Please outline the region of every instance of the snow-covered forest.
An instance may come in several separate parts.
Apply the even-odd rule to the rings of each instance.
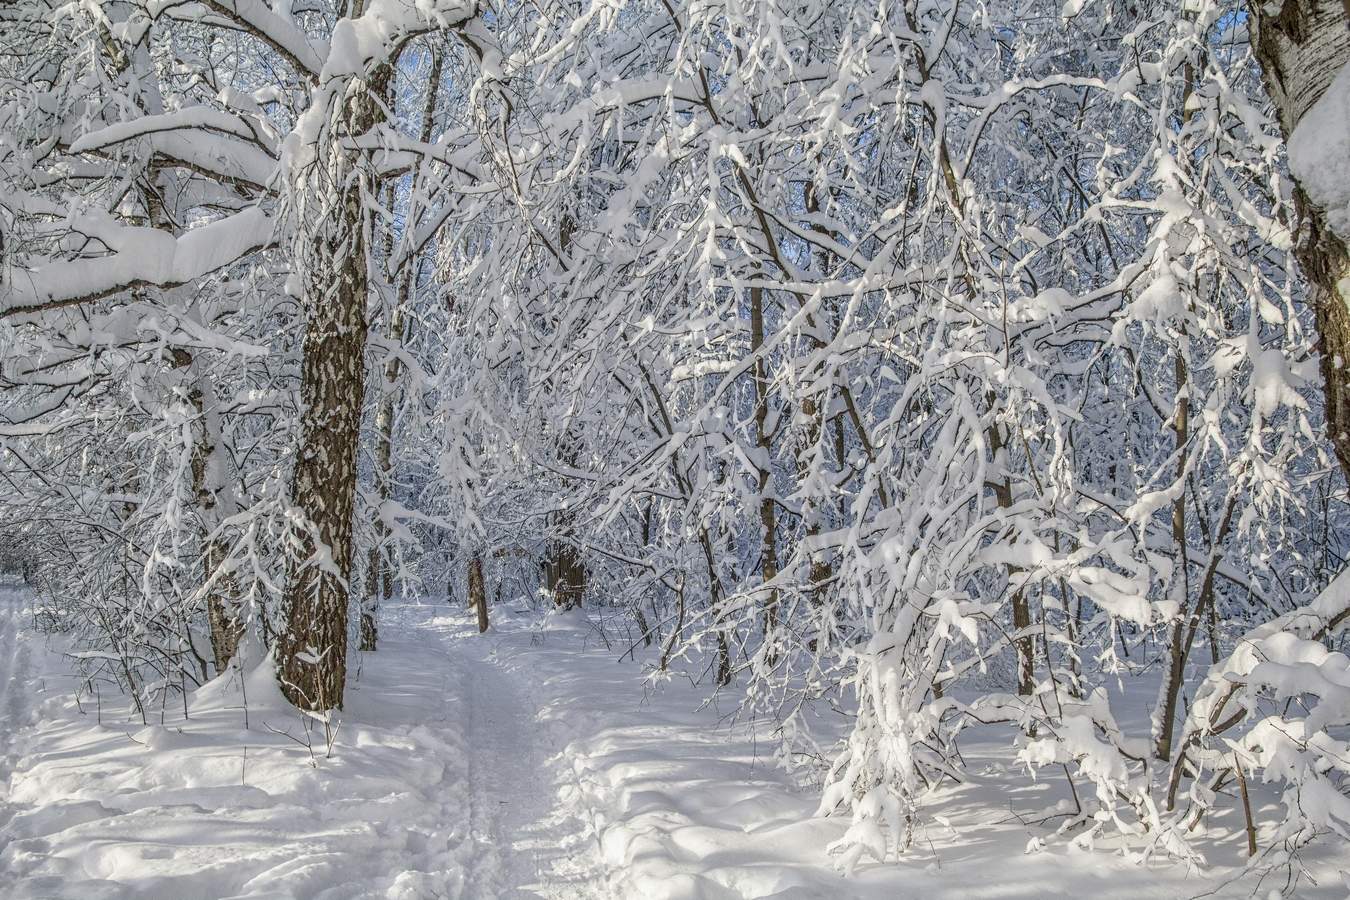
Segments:
[[[1350,4],[1333,0],[6,0],[0,7],[0,896],[7,898],[444,898],[1345,897],[1350,866]]]

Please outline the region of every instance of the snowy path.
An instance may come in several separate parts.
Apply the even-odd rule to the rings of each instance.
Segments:
[[[499,664],[493,638],[468,633],[456,619],[434,619],[430,625],[447,645],[447,656],[459,677],[466,718],[464,734],[468,763],[470,840],[475,844],[465,897],[539,898],[545,900],[604,897],[606,893],[601,864],[594,858],[599,848],[586,836],[584,823],[558,804],[558,795],[570,773],[550,746],[535,707],[518,674]]]
[[[487,895],[495,880],[497,890],[522,892],[540,883],[540,862],[536,850],[522,836],[530,824],[545,815],[549,793],[532,729],[533,721],[518,691],[499,673],[495,673],[488,664],[469,665],[465,681],[468,718],[466,737],[469,761],[471,837],[483,848],[474,858],[477,864],[469,882],[474,895]]]
[[[17,595],[0,590],[0,828],[7,824],[15,812],[8,801],[10,776],[15,762],[17,733],[30,719],[30,696],[27,686],[31,676],[32,651],[28,641],[20,639],[21,606]],[[0,851],[4,846],[5,840],[0,836]]]
[[[34,718],[32,653],[41,651],[44,665],[65,667],[28,628],[19,598],[0,596],[0,897],[51,900],[245,900],[575,900],[608,896],[596,841],[559,795],[573,771],[553,748],[522,673],[499,664],[494,636],[478,636],[465,615],[445,615],[444,607],[395,606],[386,610],[380,651],[359,658],[331,755],[321,729],[310,725],[279,697],[265,664],[243,679],[219,679],[193,696],[190,713],[147,725],[103,698],[100,720],[86,700],[83,715],[65,686],[51,692],[39,723],[20,729]]]
[[[147,725],[119,710],[105,692],[99,717],[93,704],[75,705],[66,666],[31,629],[20,601],[0,593],[0,900],[760,900],[886,900],[1095,896],[1098,900],[1251,895],[1226,881],[1239,870],[1221,865],[1204,872],[1060,845],[1028,854],[1028,840],[1048,833],[1035,818],[1062,801],[1063,787],[1050,779],[1010,793],[996,775],[1011,762],[1005,743],[967,745],[970,777],[937,795],[916,847],[902,861],[864,864],[852,879],[838,873],[826,848],[847,829],[847,819],[816,817],[817,787],[796,783],[769,759],[775,743],[767,730],[728,725],[729,704],[700,707],[707,690],[676,679],[655,692],[642,683],[642,664],[616,664],[617,654],[583,616],[539,618],[516,603],[496,606],[493,632],[479,636],[468,616],[441,606],[391,606],[384,611],[380,652],[358,656],[334,748],[279,696],[269,665],[213,682],[193,696],[189,715]],[[1336,877],[1305,896],[1345,896]]]

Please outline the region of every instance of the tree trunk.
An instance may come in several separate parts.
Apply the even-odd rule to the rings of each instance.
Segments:
[[[1186,663],[1191,645],[1184,637],[1190,601],[1184,481],[1187,463],[1186,447],[1189,440],[1188,372],[1182,348],[1178,347],[1174,364],[1178,395],[1174,423],[1174,444],[1177,455],[1176,479],[1184,487],[1172,504],[1172,537],[1177,550],[1177,567],[1173,575],[1173,591],[1178,594],[1177,616],[1169,632],[1167,668],[1161,689],[1162,695],[1161,712],[1157,721],[1157,734],[1154,752],[1156,759],[1170,760],[1179,698],[1184,683]],[[1183,325],[1181,333],[1184,341],[1186,331]]]
[[[771,495],[773,487],[772,457],[772,438],[768,431],[768,385],[766,360],[757,357],[753,366],[755,401],[754,417],[757,444],[761,452],[759,480],[759,513],[762,535],[761,570],[764,583],[772,582],[778,575],[778,563],[776,545],[776,509]],[[765,343],[765,331],[763,309],[763,289],[756,287],[750,289],[750,304],[751,352],[756,354]],[[771,588],[762,609],[765,638],[768,642],[777,625],[778,612],[778,590]],[[769,662],[773,664],[774,656],[770,653]]]
[[[1035,638],[1030,632],[1032,621],[1029,601],[1023,587],[1015,590],[1011,600],[1013,629],[1016,636],[1013,642],[1016,654],[1017,680],[1017,693],[1021,696],[1032,696],[1035,686]],[[1009,509],[1013,503],[1011,476],[1004,471],[995,475],[993,488],[997,505],[1002,509]],[[991,456],[996,465],[1002,468],[1006,462],[1006,443],[1000,426],[996,423],[988,428]],[[1016,578],[1021,569],[1010,564],[1007,568],[1010,581]]]
[[[576,549],[570,543],[561,540],[555,544],[550,558],[546,566],[548,581],[553,594],[555,605],[560,609],[567,610],[581,607],[586,587],[587,572],[584,563]]]
[[[360,612],[359,633],[359,651],[372,652],[376,650],[378,645],[378,625],[377,616],[380,598],[379,592],[380,554],[378,546],[372,546],[368,554],[365,590]]]
[[[1286,0],[1282,3],[1249,2],[1249,8],[1254,34],[1253,46],[1267,88],[1275,104],[1284,136],[1288,140],[1310,109],[1320,100],[1339,71],[1350,62],[1350,8],[1344,0]],[[1294,251],[1307,282],[1309,301],[1313,307],[1320,340],[1320,364],[1324,382],[1328,433],[1344,474],[1350,479],[1350,336],[1350,288],[1350,248],[1345,234],[1335,234],[1329,226],[1327,212],[1309,197],[1295,175],[1294,197],[1297,219]]]
[[[237,582],[232,573],[219,571],[228,557],[228,548],[212,535],[221,518],[220,495],[224,487],[224,458],[220,451],[220,425],[213,398],[208,398],[211,390],[193,370],[193,354],[181,348],[171,350],[170,361],[175,368],[186,370],[190,383],[188,398],[197,419],[192,425],[193,442],[190,461],[191,490],[199,519],[198,525],[201,542],[201,573],[204,585],[216,579],[206,594],[209,635],[216,674],[222,673],[236,652],[244,625],[240,617]]]
[[[393,590],[393,571],[388,550],[389,530],[381,518],[376,524],[376,540],[368,555],[368,574],[360,624],[361,651],[376,651],[378,637],[377,616],[380,602],[391,597]],[[395,387],[401,373],[401,359],[394,357],[386,361],[378,401],[375,425],[377,437],[375,476],[377,495],[382,506],[392,495],[392,446],[394,415]],[[413,291],[417,266],[415,257],[402,272],[392,270],[393,227],[386,231],[384,255],[388,279],[398,284],[397,301],[386,322],[386,337],[390,344],[402,344],[406,327],[406,311]],[[423,110],[420,139],[423,144],[430,143],[442,66],[442,55],[433,48],[433,60],[427,83],[429,87]],[[387,206],[391,211],[395,205],[395,184],[390,181]],[[386,99],[391,109],[396,99],[391,91]],[[405,235],[410,229],[411,223],[405,222]]]
[[[219,448],[220,435],[218,418],[213,409],[208,408],[203,388],[195,385],[189,396],[190,401],[200,414],[201,422],[191,462],[193,489],[198,509],[202,517],[203,548],[202,575],[205,582],[215,577],[215,583],[207,595],[208,619],[214,664],[217,674],[221,673],[236,653],[243,629],[239,606],[238,584],[232,572],[221,571],[228,555],[228,549],[221,541],[210,536],[220,519],[221,463]]]
[[[228,556],[228,548],[212,535],[221,519],[220,500],[225,487],[227,457],[222,453],[220,420],[212,387],[198,373],[192,353],[182,348],[174,348],[169,355],[173,367],[184,371],[189,381],[188,400],[196,416],[192,426],[193,443],[190,460],[191,491],[199,519],[203,585],[214,581],[206,596],[209,635],[216,674],[221,674],[235,654],[243,631],[243,624],[240,614],[237,582],[232,572],[220,572]],[[161,182],[155,191],[146,191],[145,200],[152,224],[159,229],[173,234],[175,229],[161,198],[168,193]]]
[[[368,281],[363,192],[368,177],[358,170],[358,158],[339,144],[345,136],[365,134],[375,123],[381,109],[375,98],[382,95],[392,68],[384,64],[362,89],[349,91],[316,165],[337,193],[329,202],[302,209],[306,227],[317,231],[297,244],[297,254],[304,258],[306,323],[301,366],[302,440],[292,476],[291,501],[304,523],[299,549],[289,559],[286,597],[289,616],[278,646],[279,679],[285,696],[298,707],[312,711],[342,707],[345,682],[349,588],[353,568],[352,525],[357,478],[357,449],[364,392],[364,356],[367,334],[365,315]]]
[[[361,612],[361,651],[375,651],[377,643],[376,617],[381,599],[387,600],[392,593],[393,571],[389,557],[389,530],[382,517],[384,504],[392,496],[392,456],[395,388],[401,369],[398,358],[388,360],[384,368],[375,417],[376,444],[374,477],[380,508],[375,526],[375,541],[368,554],[368,570],[365,594]],[[405,311],[411,288],[406,278],[400,284],[397,304],[387,323],[386,336],[390,343],[402,342],[405,325]]]
[[[293,475],[291,501],[310,526],[303,534],[301,548],[287,575],[288,621],[280,639],[279,663],[282,689],[291,702],[304,709],[323,710],[342,706],[347,638],[348,584],[352,569],[352,516],[357,474],[356,455],[364,377],[363,360],[366,331],[364,311],[366,285],[364,256],[344,265],[329,299],[313,298],[304,337],[301,386],[303,408],[302,444]],[[352,242],[360,244],[359,197],[349,196],[343,204]]]
[[[475,553],[470,562],[468,576],[468,590],[470,606],[476,610],[479,633],[487,632],[489,625],[489,618],[483,577],[481,556]]]
[[[718,658],[715,683],[719,686],[728,686],[732,679],[732,670],[727,630],[723,625],[722,606],[724,600],[721,580],[710,537],[706,527],[700,527],[699,536],[709,577],[710,599],[716,619],[715,636]]]

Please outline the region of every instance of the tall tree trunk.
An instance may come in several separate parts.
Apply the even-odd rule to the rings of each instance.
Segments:
[[[359,156],[339,145],[345,136],[365,134],[376,122],[381,110],[375,98],[382,95],[392,70],[387,63],[360,89],[348,91],[317,165],[338,196],[301,213],[320,217],[304,223],[317,231],[296,249],[305,260],[304,300],[307,314],[301,366],[302,435],[291,484],[291,502],[305,523],[298,550],[289,561],[286,595],[288,618],[278,646],[279,679],[285,696],[298,707],[311,710],[341,708],[345,683],[349,588],[353,569],[352,526],[357,477],[357,449],[364,392],[364,355],[367,336],[365,313],[368,283],[363,194],[370,176],[358,170]]]
[[[1288,140],[1343,67],[1350,63],[1350,6],[1343,0],[1284,0],[1283,4],[1254,1],[1249,2],[1256,57],[1262,68],[1264,81],[1275,104],[1284,135]],[[1329,226],[1327,212],[1309,196],[1295,171],[1294,201],[1298,220],[1294,251],[1308,284],[1308,296],[1313,308],[1320,339],[1320,365],[1324,381],[1327,429],[1342,470],[1350,480],[1350,354],[1350,287],[1350,235],[1334,233]]]
[[[374,475],[379,507],[374,525],[375,539],[368,553],[366,586],[361,610],[360,631],[360,651],[376,651],[378,638],[377,615],[380,602],[392,595],[393,571],[389,557],[389,530],[383,518],[385,503],[392,497],[392,457],[395,387],[400,371],[400,362],[395,356],[385,364],[377,402],[375,421],[376,441]],[[390,344],[401,343],[404,335],[406,307],[411,288],[405,277],[400,282],[396,304],[386,324],[386,337]],[[392,245],[391,240],[386,246],[386,260]]]
[[[388,550],[389,530],[381,518],[375,523],[376,539],[368,554],[368,571],[360,624],[360,650],[375,651],[378,639],[377,613],[381,600],[388,600],[393,591],[393,571]],[[392,458],[395,388],[403,366],[396,355],[385,363],[375,418],[377,440],[375,466],[375,484],[381,507],[392,496]],[[386,233],[384,255],[388,278],[398,285],[396,303],[386,322],[386,338],[391,345],[401,344],[405,337],[407,308],[415,286],[417,263],[415,257],[401,273],[392,270],[393,230],[391,226]],[[431,69],[427,81],[428,88],[423,110],[420,139],[424,145],[430,142],[434,123],[436,102],[442,69],[442,54],[433,48]],[[395,204],[394,183],[390,181],[387,207],[392,211]],[[392,109],[396,100],[390,91],[387,103]],[[410,229],[411,223],[404,223],[405,235]]]
[[[191,461],[192,488],[200,516],[203,546],[202,575],[204,581],[216,580],[207,594],[208,621],[215,668],[217,673],[221,673],[237,651],[243,628],[239,602],[238,584],[233,573],[222,570],[228,556],[228,549],[222,541],[211,535],[221,518],[220,504],[224,472],[220,441],[219,419],[213,407],[214,402],[205,396],[211,387],[195,384],[189,394],[189,400],[199,415],[199,426],[195,432],[196,440]]]
[[[762,358],[756,358],[753,367],[755,402],[754,416],[757,444],[761,452],[759,463],[759,514],[762,533],[761,570],[764,583],[772,582],[778,575],[778,564],[776,542],[776,510],[773,499],[772,438],[768,430],[768,391],[767,362]],[[750,288],[751,352],[757,354],[765,341],[763,288]],[[771,587],[765,601],[763,612],[765,637],[768,641],[776,629],[778,617],[778,590]]]
[[[364,383],[363,355],[367,335],[364,314],[366,286],[364,254],[346,261],[328,298],[313,297],[303,343],[301,390],[303,408],[301,451],[296,459],[290,498],[311,529],[304,532],[299,553],[291,564],[287,582],[288,620],[280,639],[279,662],[282,687],[288,699],[298,707],[319,711],[342,706],[348,615],[348,585],[352,570],[352,517],[357,475],[356,454]],[[353,243],[360,244],[359,198],[353,194],[343,200],[344,219]],[[312,285],[317,294],[323,286]]]
[[[1187,638],[1186,628],[1190,607],[1190,586],[1185,484],[1188,461],[1190,391],[1187,355],[1189,349],[1187,321],[1183,318],[1179,328],[1174,364],[1174,378],[1176,386],[1176,402],[1173,421],[1176,482],[1179,492],[1173,502],[1171,520],[1172,536],[1177,555],[1171,588],[1177,596],[1177,614],[1169,632],[1167,665],[1160,689],[1160,700],[1154,715],[1155,742],[1154,756],[1163,761],[1170,759],[1174,735],[1176,715],[1185,679],[1185,669],[1194,632]],[[1183,136],[1195,113],[1191,103],[1197,73],[1196,62],[1193,58],[1185,63],[1182,102]],[[1192,169],[1188,154],[1181,153],[1180,166],[1190,175]],[[1194,313],[1189,301],[1186,305],[1186,315]],[[1193,13],[1184,13],[1186,18],[1194,20]],[[1196,613],[1201,612],[1197,601]]]
[[[1174,443],[1177,460],[1176,479],[1182,488],[1172,505],[1172,537],[1177,550],[1177,565],[1173,575],[1173,591],[1178,594],[1177,614],[1169,633],[1167,668],[1161,688],[1160,712],[1155,724],[1157,731],[1154,754],[1158,760],[1170,760],[1179,697],[1184,683],[1185,667],[1191,645],[1185,636],[1190,600],[1184,481],[1187,463],[1186,447],[1189,440],[1188,374],[1183,347],[1178,347],[1174,364],[1178,395],[1173,426],[1175,434]],[[1183,325],[1181,336],[1185,341],[1186,330]]]
[[[1025,589],[1020,587],[1015,590],[1011,600],[1013,629],[1015,634],[1014,644],[1016,655],[1017,677],[1017,693],[1022,696],[1032,696],[1035,686],[1035,638],[1030,631],[1032,620],[1029,601]],[[1013,497],[1011,477],[1005,470],[995,476],[993,488],[997,505],[1002,509],[1009,509],[1013,503]],[[991,457],[998,467],[1006,468],[1006,442],[1001,427],[996,423],[989,427]],[[1007,568],[1009,580],[1013,580],[1022,569],[1010,564]]]
[[[175,348],[168,354],[173,367],[184,371],[189,383],[187,397],[195,416],[192,426],[193,443],[190,460],[191,491],[198,516],[203,584],[211,583],[206,595],[208,625],[214,667],[217,674],[222,673],[236,652],[243,628],[239,607],[238,584],[232,573],[220,571],[228,556],[228,548],[212,535],[221,519],[220,500],[225,487],[225,456],[221,447],[220,421],[211,386],[198,373],[193,354],[182,348]],[[155,228],[171,232],[175,230],[160,201],[161,191],[147,193],[146,201]]]

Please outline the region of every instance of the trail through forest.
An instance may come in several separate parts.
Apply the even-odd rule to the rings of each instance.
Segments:
[[[0,894],[8,898],[365,898],[532,898],[556,900],[607,895],[596,843],[555,798],[571,772],[542,740],[518,673],[500,664],[462,617],[437,617],[427,606],[386,608],[381,653],[365,655],[345,712],[334,723],[331,751],[321,721],[300,719],[277,695],[266,661],[244,676],[217,680],[188,699],[187,707],[155,709],[147,726],[118,698],[75,697],[76,680],[62,677],[71,662],[47,650],[46,639],[23,621],[22,597],[8,594],[0,603],[0,822]],[[23,732],[42,699],[42,721]],[[70,690],[40,691],[48,677]]]
[[[934,815],[920,823],[919,841],[904,858],[884,864],[865,862],[847,876],[827,848],[849,828],[848,817],[819,817],[811,766],[785,772],[768,723],[735,722],[733,701],[702,704],[703,689],[684,678],[644,682],[658,650],[635,646],[633,659],[619,664],[622,634],[583,614],[540,614],[522,601],[495,604],[493,630],[481,636],[471,616],[440,604],[391,604],[382,609],[380,650],[356,656],[346,707],[326,734],[321,719],[301,717],[279,694],[268,658],[247,647],[245,673],[228,672],[183,700],[147,709],[148,725],[110,688],[97,697],[74,675],[68,646],[35,629],[23,595],[0,595],[0,897],[10,900],[367,900],[690,900],[1078,896],[1137,898],[1251,895],[1236,853],[1203,871],[1123,854],[1087,851],[1054,836],[1070,794],[1061,779],[1008,791],[1006,738],[968,742],[969,778],[932,794]],[[1319,880],[1302,884],[1299,896],[1343,896],[1333,856],[1307,860]],[[1213,825],[1235,849],[1240,826],[1231,815]],[[1129,691],[1145,698],[1152,688],[1142,681]]]
[[[835,2],[388,0],[0,0],[0,900],[325,900],[1003,898],[1346,897],[1350,870],[1350,365],[1350,0],[898,0]]]
[[[533,704],[518,681],[522,675],[501,665],[496,653],[457,619],[433,618],[421,626],[442,640],[463,697],[469,793],[469,840],[474,846],[466,896],[535,898],[557,900],[605,896],[606,891],[594,841],[588,840],[582,820],[557,810],[557,793],[569,775],[561,758],[545,746]],[[407,607],[405,614],[416,615],[417,607]]]

